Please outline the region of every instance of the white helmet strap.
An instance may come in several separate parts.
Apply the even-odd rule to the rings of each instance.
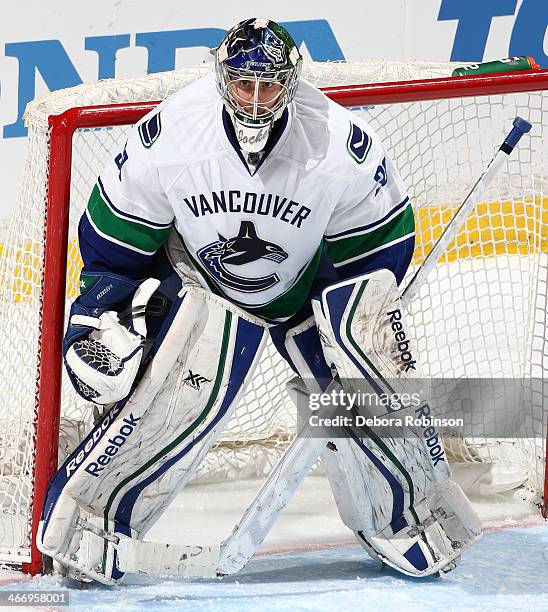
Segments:
[[[242,150],[249,153],[261,152],[265,146],[275,121],[271,121],[266,124],[249,124],[244,122],[239,119],[230,112],[238,144]]]

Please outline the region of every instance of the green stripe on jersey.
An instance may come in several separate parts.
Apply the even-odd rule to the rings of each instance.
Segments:
[[[339,264],[351,259],[358,257],[414,232],[415,225],[412,206],[408,205],[403,211],[385,224],[369,232],[359,235],[339,239],[333,241],[327,242],[328,253],[334,264]]]
[[[101,233],[126,245],[147,253],[154,253],[167,239],[171,231],[171,227],[156,228],[131,220],[117,216],[102,196],[99,187],[95,185],[88,202],[87,210],[92,222]]]

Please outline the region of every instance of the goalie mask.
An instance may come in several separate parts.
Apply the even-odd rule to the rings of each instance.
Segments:
[[[284,110],[294,97],[302,62],[302,58],[293,40],[286,30],[276,23],[266,19],[253,18],[241,22],[229,31],[216,52],[216,75],[217,87],[233,123],[240,148],[249,153],[256,153],[263,149],[274,124],[281,116]]]

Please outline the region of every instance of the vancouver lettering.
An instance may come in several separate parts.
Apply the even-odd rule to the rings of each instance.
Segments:
[[[242,192],[238,190],[232,190],[226,191],[222,190],[218,192],[214,191],[209,195],[200,194],[183,199],[185,203],[195,218],[221,213],[240,213],[253,214],[272,217],[300,228],[303,221],[309,217],[311,209],[299,203],[285,197],[271,194],[259,194],[252,192]]]

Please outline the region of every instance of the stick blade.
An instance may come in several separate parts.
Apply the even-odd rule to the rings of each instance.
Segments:
[[[119,569],[123,572],[185,577],[192,578],[209,578],[217,576],[217,569],[220,553],[220,545],[203,546],[199,545],[174,545],[155,542],[141,541],[123,538],[117,546]]]

